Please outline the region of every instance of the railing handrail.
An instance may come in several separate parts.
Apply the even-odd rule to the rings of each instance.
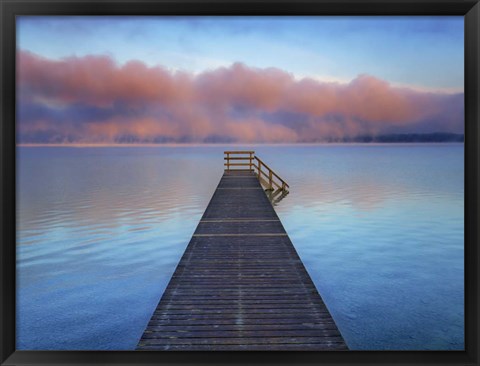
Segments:
[[[254,166],[253,162],[254,156],[255,151],[224,151],[224,155],[227,157],[224,156],[224,160],[227,162],[223,164],[226,166],[226,170],[230,172],[230,167],[244,167],[248,166],[248,171],[253,171],[253,166]],[[231,163],[230,160],[237,160],[243,161],[248,160],[248,163],[243,162]],[[230,154],[237,155],[249,155],[247,156],[235,157],[231,157]]]
[[[271,173],[283,183],[281,184],[285,184],[288,188],[290,186],[277,174],[266,164],[261,159],[256,156],[254,156],[254,160],[255,159],[258,161],[270,171],[273,172]]]
[[[288,191],[289,185],[276,173],[266,164],[258,157],[254,155],[255,151],[224,151],[224,160],[226,160],[225,166],[227,171],[230,171],[230,167],[234,166],[235,167],[250,167],[246,170],[253,171],[257,170],[257,177],[259,178],[260,182],[264,181],[264,184],[268,184],[268,189],[273,190],[273,185],[275,185],[279,190],[284,191]],[[248,156],[236,157],[230,157],[231,154],[237,155],[242,154],[248,154]],[[231,163],[230,160],[241,161],[248,161],[248,163],[242,162],[235,163]],[[280,182],[280,184],[275,181],[273,177],[277,178]],[[263,175],[268,178],[268,182],[261,176]],[[267,172],[261,170],[264,166]],[[253,160],[257,160],[257,164],[254,163]]]
[[[256,152],[254,151],[224,151],[224,154],[253,154]]]

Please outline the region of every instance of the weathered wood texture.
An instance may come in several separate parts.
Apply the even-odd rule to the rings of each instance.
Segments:
[[[255,172],[261,184],[267,187],[267,191],[275,191],[275,187],[279,193],[280,192],[288,193],[289,185],[264,162],[260,158],[255,155],[255,151],[224,151],[225,169],[228,174],[232,169],[237,172],[239,171],[236,167],[242,167],[241,170],[246,170],[251,172]],[[244,168],[248,166],[248,169]]]
[[[346,345],[335,323],[311,280],[254,172],[231,171],[225,172],[147,327],[137,346],[139,350],[289,350],[347,350]]]

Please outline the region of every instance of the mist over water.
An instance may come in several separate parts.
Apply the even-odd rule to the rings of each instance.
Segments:
[[[464,349],[464,290],[463,286],[464,178],[463,144],[390,145],[369,145],[162,147],[47,148],[23,147],[17,149],[17,349],[117,350],[134,348],[159,300],[209,201],[223,172],[223,150],[251,148],[290,185],[290,193],[275,208],[294,245],[350,348],[355,349]]]

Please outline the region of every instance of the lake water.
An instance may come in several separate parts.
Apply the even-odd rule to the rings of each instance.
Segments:
[[[350,348],[360,350],[464,350],[464,144],[380,145],[159,147],[105,147],[101,148],[21,147],[17,151],[17,350],[121,350],[134,349],[223,173],[223,150],[251,148],[290,185],[290,194],[275,207],[293,243]]]

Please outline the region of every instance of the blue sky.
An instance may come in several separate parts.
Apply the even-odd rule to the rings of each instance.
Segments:
[[[277,67],[298,77],[306,76],[326,81],[348,82],[361,74],[369,74],[397,85],[429,90],[463,91],[463,25],[463,17],[323,17],[298,17],[19,17],[17,21],[17,45],[19,49],[31,51],[44,57],[57,59],[74,55],[108,55],[121,64],[133,59],[140,60],[150,66],[161,65],[172,70],[183,70],[197,73],[239,62],[255,68]]]
[[[22,16],[17,19],[17,77],[18,135],[20,141],[32,143],[215,142],[312,142],[335,141],[358,136],[398,133],[430,133],[439,132],[464,133],[464,26],[463,17],[153,17],[37,17]]]

